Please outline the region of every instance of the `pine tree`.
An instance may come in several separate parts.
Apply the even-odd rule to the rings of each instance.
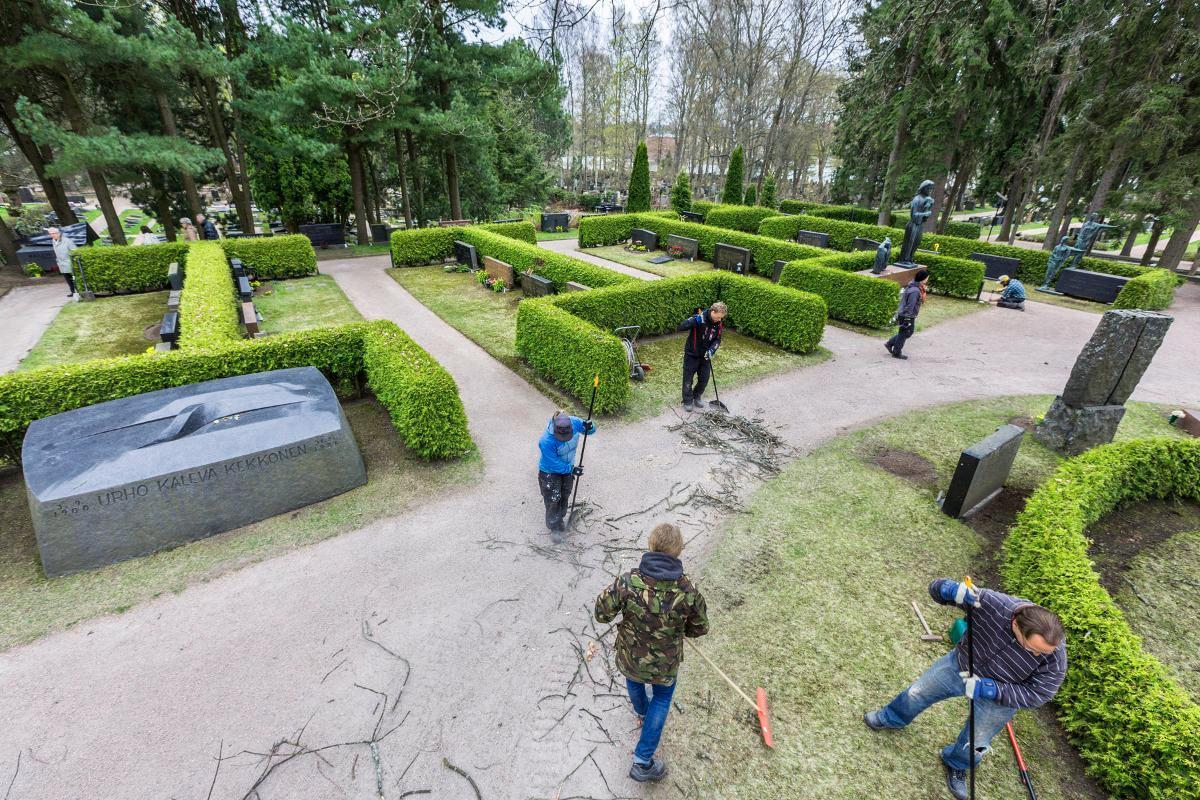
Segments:
[[[742,204],[743,199],[743,187],[744,175],[742,146],[738,145],[733,151],[730,158],[726,174],[726,178],[721,201],[725,204],[734,205]]]
[[[766,175],[763,182],[762,195],[758,203],[762,206],[773,209],[777,208],[776,188],[775,179],[770,175]]]
[[[644,141],[638,144],[635,155],[629,183],[626,211],[632,213],[650,211],[650,182],[647,149]]]
[[[755,184],[750,184],[746,189],[743,204],[749,206],[754,206],[757,202],[757,192]]]
[[[692,192],[688,175],[686,171],[681,170],[678,174],[670,193],[670,207],[677,212],[691,211],[692,207]]]

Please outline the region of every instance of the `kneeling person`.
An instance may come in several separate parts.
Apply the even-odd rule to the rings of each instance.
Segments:
[[[991,590],[971,590],[964,584],[948,579],[937,579],[929,585],[931,598],[942,605],[973,606],[970,628],[955,648],[938,660],[914,683],[895,697],[886,707],[863,715],[867,727],[877,730],[905,727],[925,709],[946,699],[969,696],[975,699],[975,764],[986,754],[992,739],[1020,709],[1038,708],[1053,698],[1064,680],[1066,670],[1065,635],[1061,621],[1053,612],[1022,599]],[[950,793],[959,800],[967,800],[966,773],[969,767],[969,731],[966,723],[956,741],[940,751]],[[974,639],[975,676],[967,677],[969,639]]]
[[[550,420],[539,441],[539,486],[545,505],[545,521],[548,529],[554,532],[565,531],[565,518],[575,478],[582,474],[582,467],[575,466],[575,456],[581,434],[585,432],[590,435],[596,431],[594,422],[583,420],[560,410]]]
[[[1026,293],[1022,282],[1015,278],[1004,275],[999,278],[999,282],[1002,292],[996,303],[998,307],[1014,309],[1023,311],[1026,298]]]
[[[690,411],[702,404],[702,395],[711,375],[711,359],[721,344],[723,321],[728,311],[725,303],[718,301],[706,311],[698,312],[681,323],[676,330],[690,332],[685,340],[683,367],[682,401],[685,409]]]

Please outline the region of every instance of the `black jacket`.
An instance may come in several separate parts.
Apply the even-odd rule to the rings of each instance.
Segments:
[[[723,328],[723,322],[712,322],[709,310],[705,310],[702,316],[704,321],[702,325],[696,322],[695,315],[689,317],[678,326],[677,331],[691,331],[685,341],[685,354],[698,357],[703,356],[706,351],[720,345]]]
[[[215,226],[211,219],[205,219],[202,225],[201,238],[207,240],[215,240],[219,239],[219,236]]]

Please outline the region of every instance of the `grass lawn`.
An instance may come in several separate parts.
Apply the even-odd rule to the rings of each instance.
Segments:
[[[136,235],[139,232],[142,225],[147,225],[153,230],[157,227],[157,223],[155,219],[149,216],[140,209],[126,209],[119,214],[123,230],[128,234],[132,234]],[[130,220],[136,218],[136,222]]]
[[[1036,291],[1036,287],[1026,284],[1026,291],[1027,302],[1034,302],[1050,304],[1100,314],[1110,309],[1111,305],[1063,295],[1048,294]],[[985,280],[983,297],[987,299],[988,293],[999,294],[1001,290],[997,281]]]
[[[543,232],[539,230],[537,233],[537,241],[557,240],[578,238],[578,230],[571,230],[560,232]]]
[[[98,358],[138,354],[155,344],[143,336],[143,329],[160,321],[166,310],[167,291],[99,298],[92,302],[72,302],[65,305],[31,351],[17,368],[23,370],[59,364],[80,362]]]
[[[179,592],[188,585],[362,527],[383,518],[395,515],[418,502],[475,482],[482,473],[477,455],[458,461],[430,463],[421,460],[401,443],[390,423],[386,410],[372,399],[349,402],[344,407],[367,466],[368,484],[329,500],[191,544],[86,573],[48,580],[42,575],[20,472],[14,468],[0,468],[0,651],[104,613],[119,613],[165,592]]]
[[[390,245],[386,243],[378,244],[354,245],[345,248],[339,247],[315,248],[316,260],[334,260],[367,256],[386,255],[390,252]]]
[[[1142,637],[1144,648],[1165,663],[1172,675],[1194,698],[1200,698],[1200,628],[1195,623],[1200,617],[1200,531],[1177,534],[1144,550],[1133,559],[1125,578],[1125,584],[1114,596],[1135,633]]]
[[[623,245],[618,244],[604,247],[586,248],[586,253],[663,277],[674,277],[712,270],[712,263],[699,260],[694,261],[676,260],[662,264],[650,264],[649,259],[666,254],[662,251],[638,252],[626,251]]]
[[[753,495],[747,513],[734,518],[699,578],[707,598],[712,633],[701,641],[708,655],[744,687],[766,687],[777,749],[765,751],[743,702],[699,659],[688,652],[676,701],[680,708],[665,730],[666,759],[684,796],[712,798],[819,798],[923,800],[947,796],[937,751],[956,736],[966,717],[966,701],[950,701],[934,706],[904,731],[872,733],[861,722],[862,712],[883,705],[947,650],[949,644],[924,642],[909,601],[916,601],[937,633],[945,631],[956,614],[931,602],[925,589],[931,578],[972,574],[984,585],[994,585],[994,553],[973,529],[941,514],[934,504],[936,489],[946,487],[961,450],[1012,417],[1040,415],[1049,405],[1050,397],[1021,397],[958,404],[897,416],[867,429],[838,437],[790,465]],[[1041,798],[1048,800],[1103,797],[1083,776],[1082,767],[1048,709],[1019,713],[1014,722]],[[1025,796],[1003,733],[978,772],[980,798],[1022,800]],[[930,460],[938,478],[923,485],[896,476],[872,464],[875,453],[884,448],[903,448]],[[1056,456],[1026,436],[1009,483],[1027,492],[1045,478],[1058,462]],[[1176,435],[1160,409],[1131,403],[1118,437],[1152,434]]]
[[[942,322],[986,310],[989,306],[976,301],[929,294],[917,319],[915,331],[920,332]],[[839,320],[829,319],[828,324],[847,330],[879,338],[890,338],[896,331],[895,325],[880,329],[875,329],[849,323]]]
[[[282,333],[319,327],[331,326],[362,320],[362,316],[339,288],[332,277],[327,275],[319,275],[311,277],[270,282],[269,293],[255,296],[256,307],[264,318],[260,330],[269,334]]]
[[[498,294],[480,289],[471,273],[444,272],[440,266],[390,269],[389,274],[418,300],[447,322],[561,406],[584,410],[560,389],[539,375],[517,354],[515,346],[517,305],[523,296],[519,290]],[[630,402],[618,417],[629,419],[651,416],[681,401],[681,334],[655,338],[638,347],[640,360],[655,367],[646,381],[634,384]],[[733,388],[769,374],[819,363],[830,356],[823,348],[803,356],[788,353],[753,339],[728,331],[718,357],[718,378],[722,387]]]
[[[84,212],[84,217],[85,221],[89,223],[94,221],[98,218],[102,216],[102,210],[97,208]]]

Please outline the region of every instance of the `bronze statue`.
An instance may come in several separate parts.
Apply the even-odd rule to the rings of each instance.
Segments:
[[[897,264],[905,266],[913,266],[912,259],[920,243],[924,223],[932,214],[934,202],[930,194],[935,182],[926,179],[921,184],[916,194],[910,204],[910,219],[905,228],[905,234]]]
[[[1049,292],[1051,284],[1055,282],[1068,257],[1075,254],[1082,254],[1083,250],[1067,244],[1068,236],[1064,235],[1057,246],[1053,250],[1048,260],[1044,283],[1038,289]]]
[[[1071,255],[1069,268],[1077,268],[1083,257],[1089,254],[1100,232],[1105,229],[1115,230],[1118,226],[1104,224],[1099,221],[1099,214],[1094,212],[1089,214],[1086,220],[1082,225],[1075,241],[1076,252]]]
[[[877,248],[874,264],[872,269],[872,273],[878,275],[884,272],[888,263],[890,252],[892,245],[889,237],[885,237],[884,241]]]

